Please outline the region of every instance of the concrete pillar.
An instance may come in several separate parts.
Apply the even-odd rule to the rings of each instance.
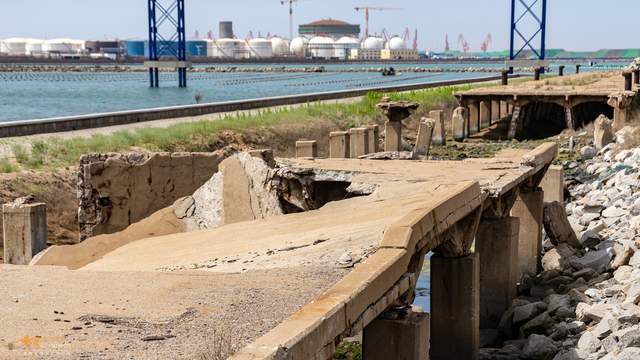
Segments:
[[[640,85],[640,69],[634,69],[633,72],[633,83],[636,85]]]
[[[468,105],[468,133],[470,135],[477,133],[478,131],[479,133],[478,122],[480,118],[480,113],[479,104],[477,103],[472,103]]]
[[[502,77],[501,79],[501,83],[503,86],[507,86],[508,84],[509,76],[508,78],[509,71],[507,70],[503,70],[501,73]]]
[[[330,140],[329,142],[330,150],[330,158],[350,158],[350,139],[349,132],[345,131],[338,131],[336,132],[331,132],[329,136]]]
[[[387,121],[385,125],[385,152],[394,151],[396,152],[401,150],[402,138],[402,121]]]
[[[518,128],[518,126],[521,120],[520,119],[520,114],[521,108],[518,106],[513,106],[513,110],[510,116],[511,118],[509,126],[508,135],[508,139],[512,139],[515,138]]]
[[[433,130],[432,143],[434,145],[446,145],[446,132],[444,118],[444,114],[442,110],[434,110],[429,112],[429,117],[435,121]]]
[[[35,203],[29,204],[18,201],[10,204],[4,204],[2,208],[3,214],[4,259],[5,264],[20,265],[28,265],[36,254],[46,249],[47,238],[46,237],[46,205],[43,203]]]
[[[463,107],[459,107],[454,110],[452,117],[452,128],[453,136],[454,140],[458,141],[462,141],[467,135],[467,109]]]
[[[316,141],[296,141],[296,158],[314,158],[318,157],[318,150]]]
[[[627,91],[632,91],[632,83],[633,85],[632,78],[632,72],[630,71],[623,71],[622,76],[623,76],[625,81],[624,90]]]
[[[492,101],[491,104],[491,112],[490,125],[495,122],[500,120],[500,108],[501,102],[499,101]]]
[[[542,70],[542,68],[535,68],[534,71],[534,79],[535,81],[539,81],[541,76]]]
[[[518,280],[518,247],[519,219],[512,217],[493,219],[482,219],[476,237],[476,252],[480,254],[480,329],[496,329],[502,315],[508,308],[515,297]]]
[[[446,258],[439,255],[432,256],[431,261],[431,326],[434,330],[431,335],[431,341],[430,360],[467,359],[474,360],[478,358],[479,344],[479,308],[480,294],[479,290],[480,256],[478,253],[458,258]]]
[[[529,192],[521,192],[518,196],[514,205],[511,211],[511,216],[519,219],[520,222],[518,240],[518,278],[525,274],[535,276],[538,272],[541,262],[542,240],[544,193],[541,189]]]
[[[500,117],[501,119],[506,117],[509,115],[508,108],[508,103],[505,101],[501,101],[500,108]]]
[[[369,125],[365,127],[368,129],[368,147],[369,153],[375,153],[379,152],[379,141],[378,143],[379,135],[379,126],[377,125]]]
[[[416,143],[414,150],[414,158],[424,157],[428,156],[432,141],[433,132],[435,120],[427,118],[423,118],[420,122],[417,136]]]
[[[576,64],[575,66],[576,70],[576,74],[579,74],[580,72],[581,65],[580,64]]]
[[[629,117],[629,110],[628,108],[624,108],[618,105],[614,107],[614,111],[613,128],[614,131],[617,131],[621,129],[626,125],[628,117]]]
[[[361,156],[369,154],[369,150],[368,147],[369,143],[368,136],[368,129],[364,128],[352,128],[349,133],[350,135],[350,157],[355,159]]]
[[[480,122],[479,129],[481,130],[489,126],[491,119],[492,101],[490,100],[485,100],[487,101],[482,101],[480,104]]]
[[[560,77],[564,76],[565,65],[560,65],[558,69],[558,74]]]
[[[555,202],[559,202],[564,204],[564,172],[562,166],[551,165],[548,170],[540,185],[544,193],[544,203]]]
[[[387,360],[391,359],[410,360],[428,360],[430,335],[429,320],[429,315],[425,313],[410,312],[399,319],[387,319],[380,317],[364,328],[363,335],[363,359],[370,360]]]

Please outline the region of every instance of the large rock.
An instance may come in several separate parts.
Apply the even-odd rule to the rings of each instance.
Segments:
[[[596,231],[592,230],[588,230],[584,232],[583,232],[579,240],[583,248],[591,249],[595,249],[598,244],[602,241],[602,237]],[[587,215],[589,214],[584,214]]]
[[[542,335],[532,334],[529,338],[522,351],[521,357],[522,359],[541,360],[551,360],[555,355],[558,351],[558,348],[554,341]]]
[[[513,318],[513,323],[521,323],[529,320],[537,316],[543,312],[547,309],[547,304],[544,302],[536,302],[517,307],[514,309]]]
[[[525,337],[527,337],[532,334],[543,334],[555,324],[554,320],[550,316],[548,312],[544,312],[523,325],[520,330],[522,335]]]
[[[544,203],[543,222],[545,231],[552,243],[557,246],[558,244],[565,243],[575,248],[580,248],[581,245],[567,217],[564,206],[559,202]]]
[[[577,344],[577,348],[580,354],[587,356],[594,353],[601,347],[601,342],[591,331],[587,331],[582,334]]]
[[[601,150],[603,148],[607,145],[613,142],[614,138],[614,134],[612,129],[612,125],[613,121],[609,119],[604,115],[600,115],[595,121],[594,126],[594,145],[597,150]]]
[[[591,159],[596,156],[597,152],[597,151],[594,147],[590,146],[585,146],[580,149],[580,154],[583,159],[587,160]]]
[[[611,311],[611,305],[606,304],[602,303],[589,305],[585,303],[578,303],[575,311],[577,319],[584,322],[592,321],[599,322]]]
[[[562,271],[567,267],[569,263],[569,259],[575,255],[575,250],[565,244],[561,244],[556,247],[552,249],[545,253],[542,259],[542,266],[544,270],[549,271],[553,270]]]
[[[571,266],[577,269],[589,268],[593,269],[597,272],[602,272],[609,269],[611,261],[614,255],[613,248],[610,247],[605,249],[594,251],[590,251],[586,253],[583,257],[573,257],[570,261]]]

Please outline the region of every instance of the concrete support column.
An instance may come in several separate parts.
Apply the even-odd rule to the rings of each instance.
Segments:
[[[468,131],[469,136],[476,133],[479,132],[478,124],[480,117],[480,113],[479,104],[477,103],[472,103],[468,105]]]
[[[482,101],[480,104],[480,121],[479,130],[481,130],[489,126],[490,122],[491,122],[492,102],[491,100],[485,100],[487,101]]]
[[[479,344],[479,308],[480,294],[479,289],[480,277],[480,257],[478,253],[458,258],[447,258],[435,254],[431,259],[431,323],[434,330],[431,335],[431,340],[430,360],[467,359],[474,360],[478,358]]]
[[[518,266],[519,270],[518,275],[519,280],[525,273],[534,276],[538,273],[541,263],[543,215],[544,197],[544,192],[540,189],[529,192],[521,192],[518,196],[511,212],[511,216],[519,219],[518,252]]]
[[[613,130],[617,131],[621,129],[626,125],[629,114],[628,108],[626,108],[619,106],[615,106],[614,109]]]
[[[507,70],[503,70],[501,73],[501,83],[503,86],[507,86],[508,84],[509,76],[508,78],[509,71]]]
[[[369,150],[368,147],[369,143],[368,136],[368,129],[364,128],[352,128],[349,133],[350,137],[350,158],[356,159],[360,156],[369,154]]]
[[[579,74],[580,72],[581,65],[580,64],[576,64],[575,66],[576,70],[576,74]]]
[[[500,108],[501,102],[499,101],[495,101],[495,100],[491,102],[491,116],[489,125],[499,120],[500,120]]]
[[[402,121],[387,121],[385,125],[385,151],[400,151],[401,147],[402,139]]]
[[[562,166],[553,165],[548,168],[547,172],[540,185],[544,193],[544,203],[553,202],[559,202],[564,204],[564,172]]]
[[[364,328],[363,335],[363,358],[367,360],[387,360],[392,359],[415,360],[428,360],[430,335],[429,320],[429,315],[425,313],[410,312],[398,319],[385,319],[383,316],[378,318]]]
[[[317,158],[318,154],[317,141],[310,141],[302,140],[296,142],[296,158]]]
[[[337,132],[331,132],[329,136],[330,140],[329,142],[330,150],[330,158],[350,158],[350,137],[348,131],[339,131]]]
[[[379,135],[379,126],[377,125],[369,125],[365,127],[368,129],[368,149],[369,153],[375,153],[379,152],[379,141],[378,143]]]
[[[28,265],[36,254],[46,249],[47,240],[46,237],[46,205],[43,203],[36,203],[30,204],[19,200],[13,203],[4,204],[2,208],[3,214],[4,259],[5,264],[20,265]]]
[[[458,141],[462,141],[467,135],[467,109],[463,107],[459,107],[454,110],[452,117],[452,128],[453,136],[454,140]]]
[[[433,130],[432,145],[446,145],[446,132],[444,120],[444,115],[442,110],[434,110],[429,112],[429,117],[435,121]]]
[[[534,71],[534,79],[535,81],[539,81],[541,76],[542,70],[544,68],[535,68]]]
[[[632,78],[632,72],[630,71],[624,71],[622,74],[624,78],[625,82],[624,89],[626,91],[632,91],[632,83],[633,85]]]
[[[564,75],[565,65],[560,65],[558,69],[558,75],[561,77],[565,76]]]
[[[633,72],[633,83],[636,85],[640,85],[640,69],[634,69]]]
[[[423,118],[420,122],[415,146],[414,151],[414,158],[423,158],[428,156],[432,141],[433,132],[435,120],[427,118]]]
[[[506,117],[509,115],[508,108],[508,103],[505,101],[501,101],[500,106],[500,117],[501,119]]]
[[[516,294],[518,279],[518,247],[519,219],[512,217],[492,219],[482,219],[476,237],[476,250],[480,255],[480,329],[496,329],[502,315],[509,307]]]

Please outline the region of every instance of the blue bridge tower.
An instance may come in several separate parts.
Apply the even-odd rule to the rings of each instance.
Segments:
[[[148,56],[148,61],[145,62],[145,67],[148,68],[150,79],[150,87],[159,87],[159,68],[170,68],[177,69],[179,87],[187,87],[187,68],[185,14],[185,0],[148,0],[148,14],[149,34],[148,45],[149,49]]]

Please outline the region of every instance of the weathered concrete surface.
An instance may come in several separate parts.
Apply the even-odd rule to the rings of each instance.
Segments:
[[[345,131],[339,131],[337,132],[330,132],[330,153],[329,158],[350,158],[350,137],[349,132]]]
[[[398,319],[377,319],[365,328],[363,334],[363,358],[369,360],[387,360],[391,359],[414,360],[429,360],[429,342],[430,338],[429,315],[425,313],[412,313],[405,315]]]
[[[522,275],[527,274],[534,276],[538,273],[538,268],[541,264],[542,244],[542,239],[544,196],[543,190],[534,190],[536,191],[521,192],[516,200],[511,212],[511,216],[519,219],[518,254],[517,258],[519,259],[518,268],[518,274],[517,278],[520,279]]]
[[[314,158],[318,156],[318,148],[317,141],[314,140],[310,141],[296,141],[296,157],[303,157]]]
[[[46,218],[46,205],[42,203],[31,203],[28,198],[21,198],[12,203],[2,205],[3,236],[4,242],[4,262],[8,264],[21,265],[25,265],[29,264],[34,256],[45,249],[47,245]]]
[[[562,166],[551,165],[548,170],[540,185],[544,193],[544,203],[557,202],[564,203],[564,171]]]
[[[212,153],[182,153],[126,154],[95,154],[82,156],[79,172],[79,221],[82,239],[97,235],[114,233],[123,230],[128,226],[149,216],[153,213],[173,204],[177,199],[191,194],[208,180],[217,171],[219,163],[232,153],[230,149]]]

